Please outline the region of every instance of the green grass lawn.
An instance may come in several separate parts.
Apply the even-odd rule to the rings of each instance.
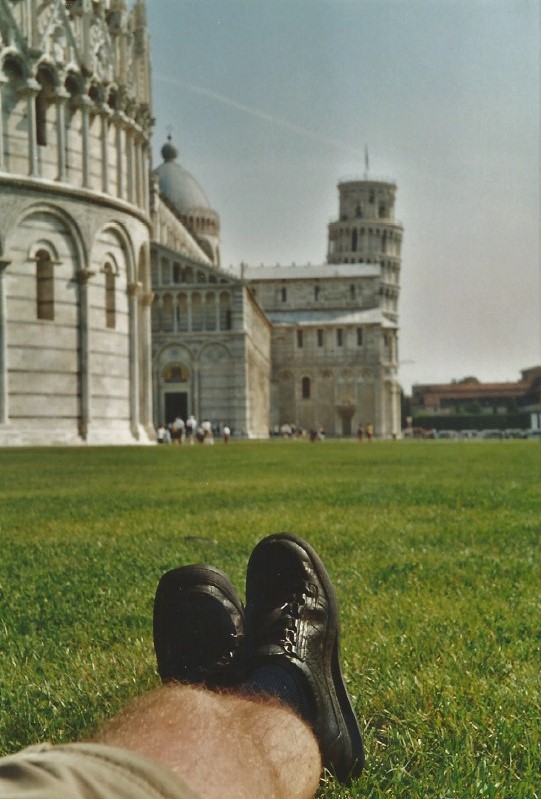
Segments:
[[[242,594],[247,557],[257,541],[271,532],[292,531],[308,539],[320,553],[337,588],[341,609],[343,666],[365,736],[368,763],[362,778],[346,791],[329,782],[320,793],[327,799],[347,797],[533,799],[540,796],[540,618],[541,449],[536,441],[439,442],[284,442],[280,441],[195,447],[0,450],[0,652],[0,748],[5,753],[42,740],[58,742],[90,735],[96,723],[114,713],[126,699],[158,683],[152,648],[152,604],[156,584],[164,570],[190,562],[210,562],[226,570]]]

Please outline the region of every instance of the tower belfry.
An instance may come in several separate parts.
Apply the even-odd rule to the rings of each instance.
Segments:
[[[343,181],[338,184],[339,196],[339,219],[330,223],[328,229],[328,253],[327,260],[329,264],[352,263],[379,264],[381,268],[381,283],[382,309],[393,321],[397,320],[402,237],[404,228],[394,217],[395,209],[396,183],[366,177],[359,180]],[[365,154],[365,164],[368,168],[368,151],[366,147]]]

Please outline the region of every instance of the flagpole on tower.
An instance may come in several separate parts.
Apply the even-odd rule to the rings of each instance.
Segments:
[[[368,178],[369,166],[369,160],[368,145],[365,145],[365,179]]]

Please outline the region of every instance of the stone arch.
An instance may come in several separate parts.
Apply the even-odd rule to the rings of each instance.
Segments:
[[[175,415],[179,415],[185,419],[194,409],[194,387],[195,383],[194,366],[192,355],[188,347],[174,342],[169,342],[158,349],[153,360],[154,364],[154,386],[155,390],[154,415],[156,422],[171,422]],[[170,369],[171,373],[166,372]]]
[[[214,342],[208,342],[202,349],[199,355],[199,359],[200,363],[204,363],[211,364],[216,363],[232,356],[230,349],[225,344]]]
[[[108,221],[98,232],[94,238],[95,242],[100,234],[113,234],[117,240],[123,252],[126,264],[126,279],[128,283],[132,283],[136,281],[136,258],[132,239],[129,233],[121,223],[114,221]]]
[[[61,209],[45,202],[30,203],[22,208],[15,206],[3,221],[7,230],[5,243],[6,254],[16,291],[6,296],[7,316],[2,321],[3,333],[9,341],[13,334],[24,354],[19,359],[19,366],[9,377],[7,388],[7,417],[30,441],[32,428],[36,429],[36,419],[53,437],[58,430],[65,440],[74,441],[79,436],[82,415],[81,396],[82,373],[81,348],[81,306],[79,285],[75,279],[85,263],[85,248],[79,228],[71,217]],[[17,313],[14,319],[9,309],[13,299],[17,304]]]
[[[35,261],[39,250],[47,250],[49,253],[53,261],[59,261],[59,256],[57,248],[53,242],[49,239],[36,239],[31,245],[28,251],[28,260]]]
[[[171,362],[182,361],[191,371],[193,368],[193,358],[189,347],[176,343],[167,343],[157,350],[155,357],[155,362],[158,364],[159,368],[162,368]]]
[[[40,233],[41,237],[35,239],[36,243],[45,241],[55,251],[55,261],[72,261],[71,279],[75,277],[79,269],[88,262],[88,251],[79,226],[70,214],[57,206],[42,202],[34,202],[29,204],[24,208],[15,210],[12,216],[4,220],[6,231],[3,250],[7,258],[17,261],[15,250],[18,249],[18,240],[21,232],[25,227],[31,228],[33,219],[47,222],[56,233],[70,245],[62,252],[53,242],[50,236],[44,239],[42,229]],[[25,250],[28,259],[32,259],[36,250],[33,238],[31,245],[27,245],[29,233],[26,233]]]

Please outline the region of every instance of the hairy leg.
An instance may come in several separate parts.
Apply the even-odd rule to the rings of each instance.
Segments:
[[[248,698],[232,693],[215,693],[192,685],[168,684],[134,701],[100,731],[95,741],[137,752],[164,765],[180,777],[204,799],[311,799],[317,789],[321,772],[321,762],[318,745],[310,728],[287,707],[265,698]]]

